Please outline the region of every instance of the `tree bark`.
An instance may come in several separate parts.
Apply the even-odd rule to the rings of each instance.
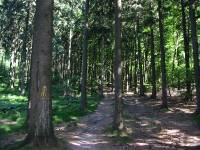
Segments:
[[[82,58],[82,69],[81,86],[81,103],[80,107],[82,111],[85,111],[87,108],[87,93],[86,89],[87,85],[87,59],[88,43],[88,22],[89,6],[89,0],[85,0],[87,1],[84,1],[84,30],[83,41],[83,45],[82,49],[83,47]]]
[[[31,68],[30,90],[29,111],[28,130],[28,134],[25,142],[32,143],[38,146],[48,146],[54,144],[55,140],[53,127],[52,120],[52,111],[51,88],[51,73],[52,51],[52,44],[53,22],[53,0],[36,0],[36,11],[34,21],[34,26],[33,45],[32,49]]]
[[[67,66],[67,86],[69,87],[70,82],[69,79],[71,72],[71,60],[72,46],[73,31],[74,30],[70,29],[69,34],[69,44],[68,51]]]
[[[190,59],[189,61],[190,54],[189,47],[189,37],[187,33],[186,21],[185,6],[184,0],[181,0],[182,14],[182,27],[183,33],[184,43],[185,59],[186,75],[185,73],[186,81],[186,95],[185,99],[187,100],[191,99],[191,93],[192,95],[191,91],[190,72],[190,61],[189,63]]]
[[[163,21],[164,23],[163,14],[163,7],[162,0],[158,0],[158,4],[159,20],[159,26],[160,40],[160,44],[161,60],[161,65],[162,81],[162,103],[161,108],[166,108],[168,107],[167,96],[167,79],[166,74],[167,76],[166,69],[165,55],[164,36],[164,32]]]
[[[143,73],[143,67],[142,63],[143,65],[142,57],[141,46],[141,42],[140,35],[138,35],[138,55],[139,67],[139,71],[140,85],[140,89],[139,94],[140,96],[144,96],[145,95],[144,93],[144,89],[143,76],[144,78]]]
[[[121,20],[121,13],[122,5],[121,0],[115,0],[115,60],[114,65],[115,87],[115,107],[114,114],[113,129],[119,131],[123,129],[122,108],[122,91],[121,78],[122,72],[121,55],[121,25],[122,27]]]
[[[200,76],[199,59],[198,42],[197,29],[197,25],[195,17],[195,0],[189,0],[189,13],[191,25],[192,44],[193,50],[194,69],[195,73],[195,80],[196,84],[195,85],[196,89],[196,93],[197,107],[195,114],[200,114]]]
[[[157,92],[156,89],[156,73],[155,58],[155,53],[154,38],[154,33],[152,25],[151,28],[151,68],[152,74],[151,78],[152,82],[151,80],[152,84],[152,93],[151,98],[156,99],[156,97],[157,93],[155,92]]]
[[[137,89],[138,85],[137,87],[138,80],[137,75],[138,66],[138,62],[137,58],[138,60],[137,55],[137,38],[135,35],[134,39],[134,46],[135,44],[134,48],[135,46],[134,51],[134,61],[135,59],[134,64],[134,94],[137,94]],[[135,33],[136,36],[137,33]]]

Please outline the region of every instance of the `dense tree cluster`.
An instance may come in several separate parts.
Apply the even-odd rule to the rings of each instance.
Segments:
[[[115,91],[115,111],[113,128],[119,130],[123,129],[122,108],[122,93],[131,92],[143,96],[147,93],[151,93],[151,98],[155,100],[158,96],[162,101],[162,108],[167,108],[169,99],[172,91],[180,92],[185,101],[191,101],[196,95],[197,107],[196,113],[200,115],[200,77],[199,54],[200,22],[200,2],[197,0],[179,0],[177,1],[169,0],[72,0],[30,0],[0,0],[0,53],[1,61],[0,82],[4,83],[9,87],[14,88],[18,88],[22,95],[29,91],[29,102],[30,108],[28,118],[29,129],[27,141],[33,140],[37,143],[45,142],[49,142],[54,138],[52,121],[51,86],[58,86],[62,88],[64,97],[70,95],[80,96],[80,108],[83,112],[87,110],[87,94],[99,93],[103,98],[103,91],[107,90],[111,90]]]

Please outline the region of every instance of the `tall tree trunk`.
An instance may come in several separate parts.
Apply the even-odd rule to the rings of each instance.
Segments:
[[[137,94],[137,86],[138,88],[137,84],[138,80],[137,75],[138,66],[138,62],[137,58],[138,60],[137,53],[137,38],[135,35],[134,42],[135,47],[134,50],[134,61],[135,59],[134,64],[135,64],[134,67],[134,94]],[[136,32],[135,34],[137,34]]]
[[[138,54],[139,68],[139,73],[140,85],[140,89],[139,94],[140,96],[144,96],[144,86],[143,79],[144,79],[143,76],[144,78],[143,73],[143,67],[142,63],[143,65],[142,57],[141,46],[141,42],[140,35],[138,35]]]
[[[166,73],[167,75],[166,70],[165,54],[164,37],[164,32],[163,21],[164,23],[163,14],[163,7],[162,0],[158,0],[158,4],[159,20],[159,25],[160,39],[160,43],[161,59],[161,65],[162,81],[162,103],[161,108],[166,108],[168,107],[167,96],[167,80]]]
[[[189,63],[190,59],[189,61],[190,54],[189,47],[189,37],[187,33],[186,21],[185,6],[184,0],[181,0],[182,12],[182,27],[183,33],[184,43],[185,59],[186,75],[185,73],[186,77],[186,86],[187,92],[186,90],[186,95],[185,99],[187,100],[191,99],[191,89],[190,74],[190,61]]]
[[[122,95],[121,78],[122,73],[121,56],[121,25],[122,27],[121,20],[121,13],[122,5],[121,0],[115,0],[115,60],[114,65],[115,87],[115,109],[114,114],[113,129],[119,131],[123,129],[122,108]]]
[[[70,82],[69,80],[71,72],[71,59],[72,47],[72,43],[73,31],[74,30],[70,29],[69,34],[69,44],[68,51],[67,66],[67,85],[69,88],[69,83],[70,85],[69,81]]]
[[[105,66],[104,68],[105,62],[104,47],[104,38],[103,36],[100,44],[100,61],[101,63],[100,74],[99,78],[100,82],[99,89],[101,99],[102,98],[104,98],[104,88],[105,74]]]
[[[194,68],[195,74],[195,79],[196,85],[195,83],[196,89],[196,94],[197,104],[197,108],[195,113],[198,114],[200,114],[200,74],[199,59],[198,42],[197,29],[197,25],[195,15],[195,0],[189,0],[189,13],[191,24],[192,43],[193,51]]]
[[[26,140],[28,143],[32,142],[36,145],[43,146],[47,146],[55,143],[54,133],[52,121],[52,111],[51,88],[51,73],[52,51],[52,44],[53,22],[53,0],[36,0],[36,10],[34,24],[33,47],[32,49],[31,68],[30,94],[29,107],[28,134]]]
[[[154,39],[154,35],[153,28],[151,25],[151,68],[152,74],[151,78],[152,88],[152,93],[151,98],[155,99],[157,94],[156,91],[157,93],[156,88],[156,73],[155,58],[155,52]]]
[[[81,86],[81,103],[80,107],[82,111],[85,111],[87,108],[87,93],[86,89],[87,85],[87,59],[88,43],[88,22],[89,6],[89,0],[85,0],[87,1],[84,1],[84,30],[83,41],[83,45],[82,49],[83,47],[82,58],[82,69]]]
[[[137,33],[138,47],[138,55],[139,69],[139,73],[140,85],[140,89],[139,94],[140,96],[144,96],[144,91],[143,76],[144,78],[143,73],[143,67],[142,63],[143,65],[142,57],[141,42],[140,28],[139,25],[139,19],[138,17],[137,24]]]

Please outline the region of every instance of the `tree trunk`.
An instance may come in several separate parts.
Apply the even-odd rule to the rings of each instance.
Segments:
[[[33,142],[34,145],[41,146],[47,146],[51,145],[55,143],[54,133],[52,121],[52,111],[51,88],[51,73],[52,51],[52,44],[53,22],[53,0],[36,0],[36,10],[34,24],[33,47],[32,49],[31,68],[30,95],[29,106],[28,134],[26,140],[29,143]]]
[[[139,69],[139,73],[140,85],[140,89],[139,94],[140,96],[144,96],[144,91],[143,76],[144,78],[143,73],[143,67],[142,63],[143,65],[142,57],[141,42],[140,32],[139,23],[139,18],[137,21],[137,33],[138,47],[138,55]]]
[[[195,79],[196,85],[195,83],[196,89],[196,94],[197,104],[197,108],[195,113],[198,114],[200,114],[200,76],[199,59],[198,42],[197,29],[197,25],[195,17],[195,0],[189,0],[189,13],[191,24],[192,43],[193,51],[194,68],[195,74]]]
[[[138,54],[139,68],[139,73],[140,85],[140,89],[139,94],[140,96],[144,96],[144,89],[143,76],[144,78],[143,73],[143,67],[142,62],[143,64],[142,59],[141,44],[140,34],[138,37]]]
[[[134,94],[137,94],[137,84],[138,80],[137,76],[138,62],[137,58],[138,60],[137,55],[137,38],[135,35],[134,42],[135,47],[134,50],[134,60],[135,58],[134,65],[135,63],[134,68]],[[136,32],[135,34],[137,34]]]
[[[85,0],[87,1],[84,1],[84,30],[83,41],[83,45],[82,49],[83,47],[82,58],[82,69],[81,86],[81,103],[80,107],[82,111],[85,111],[87,108],[87,93],[86,89],[87,85],[87,59],[88,43],[88,22],[89,6],[89,0]]]
[[[70,29],[69,34],[69,44],[68,51],[67,66],[67,85],[69,88],[69,83],[70,85],[69,81],[70,82],[69,80],[71,72],[71,59],[72,47],[72,43],[73,31],[74,30]]]
[[[185,59],[186,75],[185,73],[186,77],[186,86],[187,92],[186,90],[186,95],[185,99],[187,100],[191,99],[191,93],[192,95],[191,91],[190,72],[190,61],[189,63],[190,59],[189,61],[190,54],[189,49],[189,37],[187,33],[186,21],[185,6],[184,0],[181,0],[182,12],[182,27],[183,33],[184,43]]]
[[[151,25],[151,68],[152,74],[151,78],[152,82],[152,93],[151,98],[156,99],[156,94],[157,96],[156,89],[156,73],[155,58],[155,52],[154,39],[154,35],[153,28]]]
[[[161,108],[166,108],[168,107],[167,96],[167,87],[166,66],[165,57],[164,36],[164,32],[163,21],[164,23],[163,14],[163,9],[162,0],[158,0],[158,4],[159,20],[159,25],[160,39],[160,43],[161,59],[161,65],[162,81],[162,103]]]
[[[121,13],[122,5],[121,0],[115,0],[115,60],[114,65],[115,87],[115,109],[114,114],[113,129],[119,131],[123,129],[122,108],[122,95],[121,78],[122,73],[121,56],[121,20]]]

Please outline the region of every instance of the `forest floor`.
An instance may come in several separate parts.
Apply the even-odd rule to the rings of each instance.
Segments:
[[[112,94],[108,94],[101,102],[96,111],[93,113],[81,118],[78,122],[73,122],[67,125],[65,124],[61,124],[55,127],[55,132],[57,137],[67,141],[69,150],[129,150],[196,150],[200,150],[200,131],[199,127],[192,117],[192,113],[194,112],[195,108],[194,102],[188,103],[187,104],[183,103],[177,98],[172,98],[169,103],[169,110],[159,110],[160,100],[153,100],[147,97],[140,98],[136,96],[130,95],[126,95],[123,97],[124,101],[124,114],[125,126],[127,127],[127,131],[131,131],[127,135],[117,136],[113,133],[110,132],[113,115],[114,101]],[[23,135],[19,134],[18,136],[15,135],[14,139],[22,139]]]
[[[146,97],[140,98],[136,96],[130,95],[124,96],[124,111],[125,124],[128,131],[133,131],[123,137],[118,137],[109,133],[107,130],[111,127],[113,112],[113,105],[114,103],[112,95],[107,95],[105,99],[101,103],[95,113],[81,119],[76,128],[67,131],[63,130],[64,131],[58,129],[57,136],[63,139],[67,138],[69,145],[69,150],[80,150],[84,149],[93,150],[122,150],[126,149],[135,150],[177,150],[179,149],[190,150],[194,149],[199,150],[200,148],[200,130],[197,124],[193,119],[192,114],[195,109],[195,106],[193,102],[185,104],[181,102],[178,98],[171,99],[169,104],[171,109],[165,110],[160,110],[160,100],[153,100]]]

